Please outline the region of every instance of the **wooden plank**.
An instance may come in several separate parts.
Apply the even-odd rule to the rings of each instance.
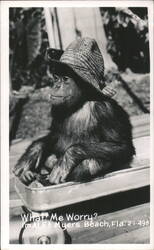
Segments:
[[[150,135],[150,126],[148,125],[142,125],[144,126],[137,127],[133,129],[133,138],[136,138]]]
[[[101,241],[112,239],[113,237],[124,234],[122,233],[130,232],[134,230],[142,228],[142,227],[138,225],[134,225],[127,227],[102,227],[95,228],[89,227],[87,228],[83,226],[84,221],[80,221],[80,228],[75,227],[69,228],[68,227],[68,232],[72,238],[72,243],[75,244],[95,244],[100,242]],[[138,221],[140,220],[145,221],[149,220],[150,214],[149,203],[145,204],[144,204],[137,206],[132,207],[125,209],[112,213],[104,214],[97,217],[95,221],[105,221],[109,222],[116,221],[126,221],[124,220],[133,221]],[[18,212],[13,209],[13,213],[11,213],[10,229],[10,233],[11,243],[18,243],[18,238],[21,227],[22,222],[21,219],[21,215],[22,211]],[[133,237],[131,243],[136,243],[138,242],[133,242]],[[100,204],[101,207],[104,204]],[[69,207],[68,209],[68,214],[69,212]],[[120,240],[119,243],[121,243]]]
[[[97,244],[129,244],[149,244],[150,242],[150,226],[142,228],[135,230],[122,234],[119,235],[103,241],[97,242]]]
[[[141,126],[146,124],[150,124],[150,115],[148,114],[145,114],[141,115],[131,116],[130,119],[133,127]]]
[[[148,114],[142,114],[144,115],[134,116],[130,118],[133,129],[133,138],[137,138],[142,136],[146,136],[150,135],[150,115]]]
[[[132,207],[115,212],[110,213],[103,215],[98,216],[98,217],[93,221],[97,223],[101,226],[96,227],[87,227],[85,221],[80,221],[80,228],[73,227],[68,229],[68,233],[71,235],[73,244],[79,244],[84,243],[89,244],[100,243],[112,243],[115,239],[116,243],[127,243],[128,240],[130,240],[129,243],[140,243],[140,239],[135,238],[135,233],[134,231],[134,236],[133,238],[133,233],[125,240],[124,234],[125,235],[129,232],[139,229],[138,233],[142,233],[143,236],[144,234],[144,240],[148,240],[150,236],[148,230],[149,230],[149,226],[150,210],[149,203],[145,204],[144,204]],[[148,231],[144,232],[145,227],[140,223],[146,223],[147,229],[147,230]],[[121,237],[123,234],[122,241],[122,242],[121,241]],[[131,238],[132,235],[132,240]],[[118,238],[113,238],[116,237]],[[111,238],[111,242],[110,241]]]
[[[130,119],[133,126],[134,127],[141,125],[148,124],[150,124],[150,115],[148,114],[143,114],[141,115],[131,116]]]
[[[10,206],[9,207],[11,208],[20,207],[24,205],[22,201],[19,199],[14,199],[12,200],[11,198],[10,202]]]

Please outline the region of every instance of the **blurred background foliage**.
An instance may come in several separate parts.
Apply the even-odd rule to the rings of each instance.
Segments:
[[[132,18],[122,11],[118,11],[117,9],[113,8],[101,8],[101,12],[103,19],[104,26],[105,30],[108,40],[107,51],[111,54],[113,61],[117,64],[120,71],[125,71],[129,67],[133,72],[142,73],[149,72],[149,48],[148,23],[147,8],[137,8],[128,8],[133,11],[133,13],[138,15],[145,22],[137,22]]]
[[[43,8],[10,8],[10,68],[12,84],[13,89],[18,90],[24,85],[28,85],[33,86],[33,85],[38,88],[42,86],[43,78],[46,73],[46,66],[44,58],[44,54],[48,46],[49,48],[48,37],[45,25],[45,21],[43,13]]]
[[[12,130],[15,131],[12,136],[12,138],[27,137],[33,136],[42,130],[47,129],[50,125],[50,105],[46,99],[47,87],[48,83],[47,68],[45,58],[46,49],[49,47],[48,36],[46,29],[45,17],[43,8],[10,8],[10,28],[9,32],[10,46],[10,79],[12,92],[11,96],[21,99],[25,98],[27,102],[22,102],[23,106],[22,115],[17,108],[15,111],[16,115],[19,121]],[[107,84],[114,82],[114,85],[118,91],[115,98],[127,111],[131,115],[138,115],[149,111],[149,63],[149,50],[148,23],[147,8],[130,8],[133,13],[134,13],[144,20],[144,23],[137,22],[126,13],[115,8],[100,8],[104,28],[108,43],[107,44],[107,52],[111,55],[112,59],[117,65],[117,69],[107,71],[105,76]],[[132,98],[133,94],[137,95],[146,106],[145,110]],[[127,88],[124,86],[124,82],[121,77],[123,74],[127,82],[132,93],[132,96],[128,94]],[[16,99],[10,97],[10,103],[13,108],[12,102],[16,104]]]

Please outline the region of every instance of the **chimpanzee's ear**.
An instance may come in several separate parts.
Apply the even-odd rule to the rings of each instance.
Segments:
[[[48,61],[53,60],[59,60],[62,55],[64,52],[63,50],[58,49],[48,48],[46,52],[46,58]]]

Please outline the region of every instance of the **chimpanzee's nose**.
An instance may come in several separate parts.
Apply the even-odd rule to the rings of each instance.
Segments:
[[[54,86],[57,90],[58,89],[60,88],[62,84],[61,81],[59,81],[55,83]]]

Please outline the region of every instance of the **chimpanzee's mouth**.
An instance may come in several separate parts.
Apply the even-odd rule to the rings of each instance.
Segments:
[[[70,97],[70,95],[66,96],[59,96],[51,95],[51,99],[66,99]]]

